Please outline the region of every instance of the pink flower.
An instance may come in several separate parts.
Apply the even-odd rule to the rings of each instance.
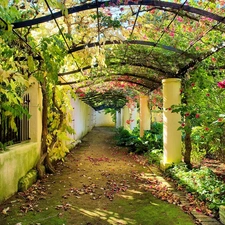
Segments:
[[[181,17],[177,17],[177,21],[182,22],[183,22],[183,18]]]
[[[147,36],[145,35],[144,34],[143,39],[147,39]]]
[[[168,34],[172,37],[174,37],[174,32],[172,31]]]
[[[217,86],[220,88],[225,88],[225,80],[223,81],[221,81],[217,83]]]

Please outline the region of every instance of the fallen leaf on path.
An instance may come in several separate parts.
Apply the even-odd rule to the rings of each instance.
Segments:
[[[9,212],[10,207],[6,207],[8,208],[4,208],[2,211],[2,214],[7,215],[8,215],[8,210]]]

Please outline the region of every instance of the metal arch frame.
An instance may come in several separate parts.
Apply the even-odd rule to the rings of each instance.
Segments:
[[[137,79],[146,80],[147,82],[151,82],[161,84],[161,82],[156,80],[149,77],[146,77],[139,75],[128,73],[123,74],[117,73],[111,73],[111,74],[107,76],[103,75],[99,76],[99,75],[88,77],[86,78],[88,79],[76,81],[68,81],[73,83],[71,84],[78,84],[88,81],[92,78],[97,78],[95,79],[102,78],[108,78],[112,76],[122,76],[120,77],[126,76],[133,77]]]
[[[132,83],[142,87],[148,90],[149,91],[151,91],[155,89],[161,85],[161,84],[158,83],[157,85],[155,84],[156,87],[155,88],[152,84],[152,86],[147,86],[149,85],[142,84],[138,82],[132,81],[129,80],[129,81],[125,79],[119,79],[121,80],[110,78],[108,78],[103,81],[105,83],[111,81],[116,81],[121,82]],[[75,82],[67,82],[63,83],[58,83],[58,85],[70,85],[74,83]],[[89,87],[91,85],[93,85],[93,84],[87,84],[89,85],[85,85],[77,87],[79,89]],[[102,80],[98,82],[94,84],[94,85],[97,85],[102,82]]]
[[[152,42],[140,40],[129,40],[125,41],[108,41],[104,42],[104,45],[124,44],[129,44],[136,45],[134,44],[141,45],[156,47],[162,48],[166,50],[171,51],[178,53],[185,53],[185,52],[179,49],[175,48],[171,46],[163,45],[155,43],[157,42]],[[85,49],[87,47],[89,48],[94,47],[99,45],[99,42],[92,42],[94,43],[90,43],[74,47],[69,50],[68,53],[70,53]],[[185,54],[187,55],[191,57],[191,55],[189,54]]]
[[[49,21],[63,16],[63,12],[59,10],[59,12],[54,13],[51,15],[44,16],[42,17],[24,21],[20,22],[16,22],[12,23],[14,29],[35,25]],[[137,3],[139,4],[130,1],[127,5],[146,5],[151,6],[162,7],[162,11],[164,7],[179,10],[182,5],[182,4],[168,2],[151,0],[142,0]],[[182,8],[183,11],[185,11],[203,16],[207,17],[222,23],[225,23],[224,17],[218,15],[204,10],[189,6],[190,5],[184,5]],[[76,13],[82,11],[93,9],[100,7],[101,7],[102,4],[117,3],[117,0],[114,0],[110,1],[106,1],[91,3],[86,4],[69,8],[68,9],[68,14],[71,14]],[[125,5],[123,1],[120,5]]]
[[[100,93],[95,91],[89,92],[86,96],[82,97],[78,97],[87,104],[89,105],[96,110],[96,109],[100,107],[100,109],[103,105],[105,106],[104,108],[108,107],[115,108],[115,105],[118,109],[124,106],[127,101],[126,99],[126,95],[123,93],[117,90],[112,91],[114,92],[109,91],[103,92],[105,93]],[[113,99],[111,103],[110,102],[108,103],[104,102],[105,98],[109,99]],[[113,102],[115,103],[114,105],[110,104],[113,103]],[[103,104],[98,104],[99,102]],[[119,103],[120,104],[115,104],[117,103]]]
[[[162,69],[155,67],[154,67],[150,65],[145,65],[138,63],[133,63],[119,62],[120,65],[127,65],[141,67],[154,70],[161,73],[165,75],[165,74],[169,76],[167,77],[173,77],[174,75],[174,74],[167,71],[163,71]],[[81,72],[81,70],[85,70],[93,68],[91,67],[93,66],[87,66],[85,67],[84,67],[80,69],[75,70],[66,72],[64,73],[59,73],[58,76],[64,76],[69,75],[75,73]],[[113,63],[113,62],[108,65],[116,65],[119,63]],[[97,67],[98,66],[97,63],[94,67]]]
[[[118,44],[116,45],[124,44],[139,45],[156,47],[160,48],[177,53],[183,54],[191,58],[195,57],[195,55],[187,53],[181,50],[168,45],[156,44],[156,42],[152,42],[140,40],[128,40],[126,41],[107,41],[103,44],[106,45],[113,45]],[[86,47],[91,48],[99,45],[101,43],[97,42],[94,42],[82,45],[81,45],[71,48],[68,50],[68,54],[82,50],[86,48]],[[92,66],[87,66],[87,69],[85,66],[84,68],[69,72],[61,73],[60,72],[59,76],[65,75],[68,75],[72,73],[81,72],[81,70],[90,69],[91,67]],[[17,57],[16,60],[21,61],[27,60],[26,59],[26,57]],[[35,57],[34,58],[34,59],[41,60],[41,57],[39,56]],[[97,64],[93,66],[94,67],[98,66],[97,65]]]
[[[83,100],[96,98],[106,96],[113,97],[117,96],[115,97],[122,97],[119,99],[124,99],[126,96],[121,93],[117,91],[112,92],[108,91],[104,93],[94,92],[90,92],[88,97],[87,95],[84,97],[82,97]],[[94,94],[92,96],[92,93],[96,93]]]
[[[124,44],[139,45],[156,47],[160,48],[177,53],[183,54],[184,55],[190,58],[195,58],[197,57],[193,54],[190,54],[183,51],[179,49],[172,47],[172,46],[157,44],[154,42],[145,41],[141,40],[130,40],[128,41],[107,41],[103,44],[106,45],[111,45],[118,44],[116,45]],[[90,43],[86,44],[71,48],[68,50],[68,54],[79,51],[85,49],[85,47],[91,48],[99,45],[99,42],[92,42],[94,43]],[[67,75],[75,73],[82,72],[83,70],[90,69],[93,67],[97,67],[98,65],[96,64],[92,66],[85,66],[87,67],[77,69],[77,70],[60,73],[57,75],[62,76]],[[24,61],[28,59],[24,56],[22,57],[16,57],[15,60],[18,61]],[[34,56],[33,58],[36,60],[42,60],[41,56]]]
[[[98,110],[106,108],[110,108],[119,109],[123,107],[126,103],[127,102],[126,95],[125,95],[118,90],[114,90],[113,92],[109,91],[103,92],[105,93],[100,93],[93,91],[94,92],[89,92],[86,96],[82,97],[78,97],[87,104],[89,105],[96,110]],[[111,100],[108,103],[104,101],[107,99]],[[115,104],[118,103],[120,104]]]

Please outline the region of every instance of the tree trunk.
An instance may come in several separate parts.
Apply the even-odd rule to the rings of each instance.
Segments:
[[[42,179],[44,176],[45,171],[43,168],[43,166],[47,166],[46,168],[48,173],[49,172],[54,173],[54,169],[50,162],[48,154],[47,139],[48,130],[47,117],[48,104],[47,87],[47,83],[46,78],[45,78],[43,83],[41,83],[42,97],[43,95],[42,102],[42,129],[41,148],[41,154],[40,159],[37,164],[37,169],[39,178]]]
[[[192,167],[191,162],[191,153],[192,149],[191,138],[191,129],[189,126],[185,131],[185,150],[184,157],[184,161],[187,165],[189,169],[190,168]],[[189,124],[185,125],[188,126],[188,125]]]

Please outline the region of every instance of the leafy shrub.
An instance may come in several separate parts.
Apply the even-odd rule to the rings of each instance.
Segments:
[[[153,123],[152,124],[152,129],[144,132],[144,136],[142,138],[138,136],[140,132],[139,128],[135,128],[132,132],[130,132],[122,127],[118,128],[116,131],[116,135],[115,137],[118,145],[130,146],[130,151],[134,152],[138,154],[142,154],[155,149],[162,149],[163,145],[163,128],[162,123],[153,122],[155,123]]]
[[[126,146],[132,144],[132,141],[134,137],[133,136],[128,130],[124,129],[124,127],[120,127],[116,129],[116,133],[115,137],[116,141],[116,144],[120,146]]]
[[[208,205],[209,208],[217,211],[220,205],[225,205],[225,185],[223,181],[219,180],[217,176],[213,173],[213,171],[206,167],[203,167],[199,169],[195,169],[189,170],[184,164],[180,164],[168,169],[167,172],[168,174],[178,181],[178,184],[185,186],[187,191],[190,192],[194,192],[196,193],[199,200],[205,201]]]
[[[149,164],[155,164],[159,166],[160,164],[161,159],[162,161],[163,151],[162,149],[155,149],[150,151],[149,151],[145,153],[145,155],[148,159]]]

